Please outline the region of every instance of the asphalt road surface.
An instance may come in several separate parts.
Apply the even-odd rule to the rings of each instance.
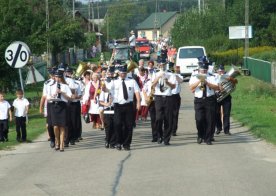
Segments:
[[[178,136],[172,137],[170,147],[151,142],[151,134],[149,121],[139,122],[134,132],[131,151],[120,151],[104,148],[104,131],[92,129],[92,125],[83,124],[83,140],[75,145],[65,149],[65,152],[57,152],[50,148],[45,133],[32,143],[24,143],[11,150],[0,152],[0,196],[41,195],[48,195],[59,196],[63,195],[116,196],[190,196],[205,195],[220,196],[224,195],[235,196],[276,196],[276,147],[253,137],[246,127],[235,121],[231,121],[231,136],[221,134],[215,137],[216,142],[210,146],[196,143],[196,133],[193,104],[193,96],[187,87],[187,83],[182,83],[182,102],[179,120]]]

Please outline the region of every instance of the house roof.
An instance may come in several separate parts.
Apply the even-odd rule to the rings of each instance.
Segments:
[[[141,23],[136,26],[136,28],[137,30],[142,29],[149,29],[158,28],[162,27],[165,23],[177,14],[177,12],[175,11],[173,12],[161,12],[153,13]]]

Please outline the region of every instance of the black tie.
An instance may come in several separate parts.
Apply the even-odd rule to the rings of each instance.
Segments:
[[[203,86],[203,95],[204,99],[207,95],[206,96],[206,92],[207,88],[206,90],[207,87],[205,83]]]
[[[60,83],[57,83],[57,87],[60,91],[61,88]],[[60,100],[61,96],[61,92],[60,94],[59,92],[57,98],[59,98]]]
[[[128,94],[126,85],[124,81],[124,79],[122,79],[122,85],[123,89],[124,99],[127,100],[128,98]]]

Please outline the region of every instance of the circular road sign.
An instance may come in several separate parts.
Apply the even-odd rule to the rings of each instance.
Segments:
[[[30,56],[30,49],[24,42],[18,41],[15,42],[11,43],[8,47],[5,52],[5,58],[7,63],[13,68],[20,68],[24,66],[28,63]]]

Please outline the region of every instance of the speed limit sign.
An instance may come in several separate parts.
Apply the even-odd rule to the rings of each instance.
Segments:
[[[5,58],[7,63],[13,68],[20,68],[24,66],[28,63],[30,56],[30,49],[24,42],[18,41],[15,42],[11,43],[8,47],[5,52]]]

